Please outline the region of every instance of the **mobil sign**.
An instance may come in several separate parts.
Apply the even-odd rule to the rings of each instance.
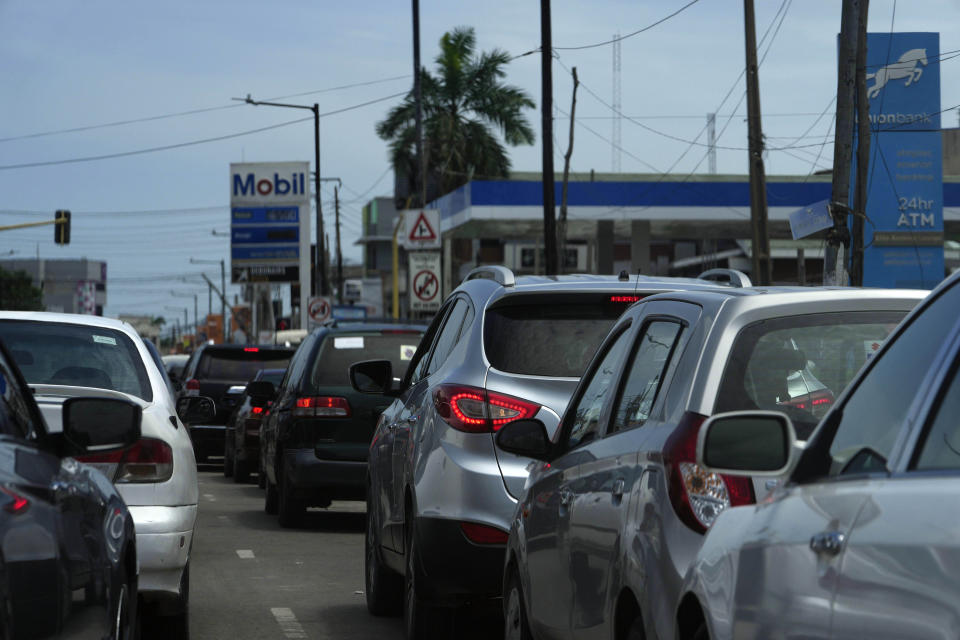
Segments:
[[[310,223],[309,162],[280,162],[276,163],[239,163],[230,165],[231,231],[231,271],[234,283],[269,282],[296,282],[309,275],[310,247]]]

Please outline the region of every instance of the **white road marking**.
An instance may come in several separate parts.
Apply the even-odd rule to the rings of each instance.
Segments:
[[[240,550],[236,550],[237,555],[242,559],[251,559],[255,558],[253,550],[242,549],[238,549]]]
[[[216,499],[215,495],[211,494],[203,494],[204,498],[212,502],[216,501]]]
[[[291,609],[277,607],[270,610],[272,614],[275,618],[286,638],[295,639],[308,638],[303,628],[296,618]]]
[[[219,519],[224,521],[229,520],[229,517],[226,515],[219,515],[218,518]]]

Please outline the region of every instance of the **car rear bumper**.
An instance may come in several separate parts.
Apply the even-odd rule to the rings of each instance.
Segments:
[[[151,599],[173,598],[179,596],[179,592],[182,572],[189,559],[197,510],[197,505],[181,506],[128,506],[129,511],[133,519],[136,533],[139,570],[139,592]]]
[[[323,460],[318,458],[313,448],[304,449],[289,449],[284,452],[285,464],[285,471],[294,487],[298,490],[323,492],[332,499],[361,500],[365,499],[367,461]]]
[[[470,600],[484,600],[500,597],[502,590],[502,576],[506,550],[506,545],[484,545],[476,544],[467,539],[461,529],[458,521],[420,516],[415,519],[415,532],[418,547],[423,550],[419,555],[421,569],[427,579],[429,590],[423,595],[436,604],[453,604]]]
[[[189,432],[195,451],[198,456],[211,455],[222,455],[224,450],[226,427],[225,425],[189,425]]]

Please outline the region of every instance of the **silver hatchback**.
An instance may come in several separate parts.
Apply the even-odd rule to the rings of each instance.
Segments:
[[[504,577],[504,601],[507,638],[674,638],[674,606],[685,572],[715,518],[732,506],[750,504],[768,493],[767,480],[714,474],[697,464],[696,445],[701,424],[713,413],[738,409],[775,409],[790,415],[802,436],[806,438],[853,376],[896,325],[927,292],[905,291],[748,288],[706,292],[682,291],[647,298],[627,311],[603,342],[572,397],[554,438],[538,420],[519,420],[501,429],[496,438],[499,448],[538,459],[511,525]]]
[[[553,431],[588,362],[612,325],[630,304],[648,295],[682,289],[707,291],[726,290],[729,286],[698,279],[654,279],[581,275],[517,278],[504,267],[483,267],[472,272],[444,303],[414,354],[403,381],[393,381],[391,367],[385,360],[355,364],[350,371],[353,384],[358,391],[388,393],[396,398],[381,416],[369,450],[366,553],[366,595],[369,610],[377,616],[404,612],[407,638],[448,637],[451,612],[461,603],[491,601],[500,595],[504,552],[511,518],[524,487],[530,460],[495,449],[493,436],[506,422],[535,417]]]

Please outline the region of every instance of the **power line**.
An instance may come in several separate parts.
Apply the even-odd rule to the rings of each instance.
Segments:
[[[588,45],[569,47],[553,47],[554,50],[581,50],[599,47],[622,41],[635,36],[651,29],[674,17],[698,2],[700,0],[692,0],[674,12],[655,22],[640,29],[623,36],[616,37],[606,41]]]
[[[131,151],[51,161],[44,161],[11,165],[0,165],[0,170],[18,169],[86,162],[125,157],[192,146],[235,138],[284,127],[295,124],[313,120],[313,116],[306,117],[242,132],[198,140]],[[324,117],[341,113],[405,95],[408,92],[402,92],[348,107],[324,113],[318,117]]]
[[[92,125],[0,138],[0,143],[12,141],[107,128],[137,123],[155,121],[221,110],[236,108],[246,106],[242,103],[231,103],[215,107],[201,108],[153,116],[137,118]],[[410,74],[378,80],[356,83],[312,91],[265,99],[269,101],[285,99],[371,85],[408,78]]]

